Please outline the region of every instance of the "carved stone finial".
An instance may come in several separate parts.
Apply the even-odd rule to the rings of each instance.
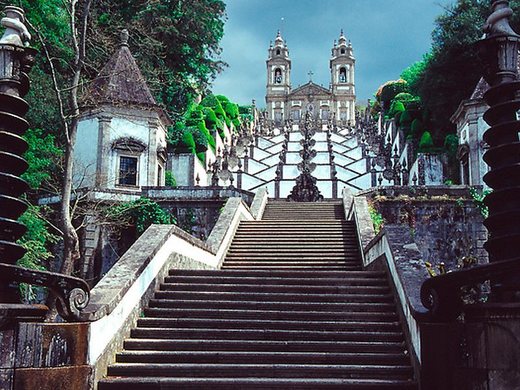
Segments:
[[[1,25],[6,28],[5,32],[0,40],[0,43],[5,44],[11,44],[19,46],[28,46],[31,36],[27,28],[24,24],[25,20],[24,12],[22,8],[11,6],[6,6],[4,9],[5,17],[0,20]]]
[[[128,46],[129,34],[128,30],[127,29],[123,29],[120,34],[120,45],[123,46]]]
[[[492,13],[487,19],[483,29],[487,37],[498,35],[510,35],[517,36],[516,32],[512,29],[509,22],[509,18],[513,15],[513,10],[510,8],[507,0],[494,0],[492,6]]]

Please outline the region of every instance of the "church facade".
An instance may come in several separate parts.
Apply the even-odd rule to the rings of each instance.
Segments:
[[[355,59],[352,46],[347,40],[342,30],[338,42],[334,41],[330,61],[330,86],[326,88],[311,81],[294,89],[291,84],[291,61],[288,47],[280,33],[278,33],[274,43],[270,45],[268,52],[267,67],[267,78],[266,109],[268,119],[278,125],[288,118],[298,121],[305,112],[310,112],[317,118],[327,120],[332,117],[346,124],[354,124],[356,95],[355,88]]]

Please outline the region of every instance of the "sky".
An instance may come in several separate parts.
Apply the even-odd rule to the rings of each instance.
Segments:
[[[226,0],[227,18],[224,37],[221,42],[222,52],[221,59],[229,65],[214,81],[212,90],[216,94],[223,94],[239,104],[250,104],[254,98],[258,107],[265,107],[266,77],[266,62],[269,43],[274,40],[279,28],[287,43],[292,64],[291,82],[293,89],[309,81],[308,72],[313,71],[312,81],[328,87],[330,80],[329,62],[333,41],[338,39],[342,28],[346,37],[351,40],[356,60],[356,86],[358,102],[363,102],[372,97],[379,86],[389,80],[398,79],[402,70],[420,59],[431,48],[431,35],[436,17],[444,12],[444,7],[454,0]]]

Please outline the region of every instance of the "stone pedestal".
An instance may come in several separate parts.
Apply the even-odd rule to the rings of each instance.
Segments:
[[[520,304],[483,304],[468,306],[465,312],[465,321],[452,323],[421,323],[421,390],[451,389],[462,390],[517,390],[520,385],[520,325]]]

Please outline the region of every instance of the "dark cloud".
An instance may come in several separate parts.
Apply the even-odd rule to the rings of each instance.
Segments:
[[[430,49],[430,40],[435,18],[444,11],[443,4],[451,4],[449,0],[255,0],[226,0],[228,19],[222,44],[223,49],[222,59],[230,65],[214,82],[213,92],[225,94],[235,101],[245,104],[255,98],[259,106],[264,106],[265,99],[267,50],[270,40],[274,40],[277,30],[281,29],[288,44],[292,61],[292,81],[293,87],[308,81],[308,72],[312,69],[314,82],[328,86],[330,78],[329,67],[330,51],[334,40],[338,38],[341,28],[352,42],[356,59],[356,84],[358,100],[363,101],[371,97],[381,83],[391,79],[396,79],[404,68],[421,59]]]

